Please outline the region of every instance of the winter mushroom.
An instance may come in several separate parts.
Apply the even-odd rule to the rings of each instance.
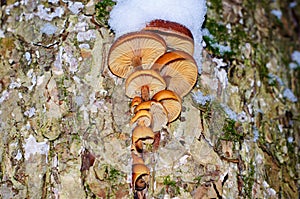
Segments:
[[[131,125],[135,123],[140,124],[144,123],[143,124],[148,127],[151,125],[152,121],[152,114],[147,110],[141,110],[137,112],[136,112],[134,116],[131,118],[130,123]]]
[[[157,59],[151,69],[153,70],[160,71],[161,76],[163,77],[167,85],[167,89],[173,91],[182,98],[190,91],[196,82],[198,73],[197,65],[193,57],[186,53],[182,51],[171,51],[173,52],[168,52],[163,55]]]
[[[164,40],[158,35],[154,33],[145,31],[141,31],[137,32],[132,32],[124,35],[118,38],[112,45],[109,52],[108,57],[108,65],[111,72],[117,76],[124,78],[128,76],[130,73],[138,68],[145,69],[149,69],[155,60],[160,56],[166,52],[166,45]]]
[[[135,96],[132,100],[130,106],[131,113],[133,113],[136,106],[138,105],[143,101],[141,97],[139,96]]]
[[[172,50],[181,50],[193,55],[194,49],[194,41],[193,36],[190,30],[186,27],[181,24],[174,22],[158,19],[150,22],[149,22],[143,30],[150,31],[158,34],[165,39],[167,46]]]
[[[135,145],[136,149],[138,152],[143,150],[143,144],[152,144],[154,140],[154,134],[151,128],[147,127],[144,125],[137,125],[134,129],[132,133],[132,144]]]
[[[155,94],[151,99],[159,102],[162,103],[168,114],[168,121],[169,123],[175,120],[179,115],[181,111],[182,107],[181,100],[179,96],[174,92],[170,90],[162,90]]]
[[[149,70],[139,70],[134,72],[127,77],[125,84],[125,92],[128,97],[133,98],[136,96],[141,96],[142,100],[144,101],[148,101],[151,97],[153,95],[157,92],[166,88],[166,84],[164,80],[158,72],[153,70],[147,69]]]
[[[168,114],[166,110],[163,105],[159,102],[151,100],[150,101],[146,101],[141,103],[136,107],[134,111],[137,113],[141,111],[149,111],[149,112],[151,115],[152,116],[151,127],[154,132],[160,131],[161,129],[167,125],[168,121]]]
[[[150,171],[148,167],[144,164],[135,164],[133,165],[132,166],[132,181],[134,189],[134,190],[141,191],[146,188],[148,184],[150,179],[149,180]]]

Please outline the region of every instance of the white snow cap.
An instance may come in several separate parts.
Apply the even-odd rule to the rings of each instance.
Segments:
[[[110,24],[111,29],[115,31],[117,37],[130,32],[138,31],[144,28],[147,23],[155,19],[161,19],[179,23],[187,27],[192,33],[194,38],[195,44],[195,50],[194,57],[197,62],[199,68],[201,64],[202,40],[202,34],[201,29],[203,22],[205,18],[206,10],[206,0],[116,0],[117,3],[114,7],[110,13],[109,26]]]

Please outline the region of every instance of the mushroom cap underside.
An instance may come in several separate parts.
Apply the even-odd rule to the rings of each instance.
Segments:
[[[156,93],[161,90],[163,90],[166,88],[166,84],[164,80],[161,75],[157,72],[149,69],[150,70],[142,70],[136,71],[129,76],[126,80],[125,85],[125,93],[128,97],[133,98],[136,96],[141,96],[141,90],[143,86],[147,86],[149,88],[149,92],[150,98]]]
[[[152,98],[152,99],[162,103],[168,114],[168,121],[169,123],[175,120],[180,114],[182,109],[182,105],[180,97],[174,92],[170,90],[162,90],[154,95]]]
[[[193,57],[186,53],[181,51],[172,51],[166,53],[156,60],[151,69],[156,71],[160,71],[161,76],[163,77],[167,85],[167,89],[173,91],[182,98],[190,91],[197,81],[198,71],[197,65]]]
[[[128,76],[136,68],[140,67],[144,69],[150,68],[154,61],[160,56],[166,52],[167,47],[165,42],[163,38],[156,34],[151,32],[143,31],[139,31],[137,32],[132,32],[124,35],[118,38],[112,45],[109,52],[108,57],[108,65],[111,72],[117,76],[124,78]]]

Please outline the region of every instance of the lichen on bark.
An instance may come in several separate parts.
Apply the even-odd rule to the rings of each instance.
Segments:
[[[114,36],[110,30],[98,24],[94,18],[97,12],[96,1],[16,1],[1,1],[0,19],[0,133],[0,194],[1,198],[132,198],[130,186],[130,157],[131,128],[129,124],[129,100],[124,93],[124,81],[113,76],[107,67],[106,58]],[[299,31],[299,3],[273,1],[207,0],[208,11],[205,24],[206,32],[201,74],[191,94],[183,99],[183,110],[179,118],[168,126],[169,130],[163,133],[162,141],[155,158],[149,153],[148,157],[159,161],[151,164],[155,173],[151,195],[155,198],[171,197],[186,198],[299,198],[299,98],[300,90],[298,77],[300,65],[292,54],[300,50]],[[196,96],[206,96],[203,101],[196,100]],[[273,14],[279,12],[283,14],[279,17]]]

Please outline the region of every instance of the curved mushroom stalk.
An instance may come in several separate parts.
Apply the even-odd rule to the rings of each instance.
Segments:
[[[132,162],[133,166],[135,164],[145,164],[143,158],[139,156],[135,153],[132,152],[131,154],[132,158]]]
[[[165,40],[167,45],[169,49],[174,50],[181,50],[186,52],[191,55],[193,55],[194,51],[194,41],[193,36],[190,30],[186,27],[181,24],[174,22],[158,19],[150,22],[149,22],[143,30],[150,31],[159,34]]]
[[[136,71],[129,75],[125,83],[125,92],[128,97],[133,98],[137,96],[141,97],[143,101],[147,101],[157,92],[166,88],[166,84],[164,80],[158,72],[148,69],[150,70],[142,70]]]
[[[149,69],[155,60],[160,56],[166,52],[166,44],[164,40],[157,34],[145,31],[140,31],[138,32],[132,32],[124,35],[118,38],[112,45],[109,52],[108,59],[108,66],[112,73],[119,77],[126,78],[129,74],[138,69]]]
[[[161,75],[167,83],[167,89],[173,91],[182,98],[191,90],[197,81],[198,71],[197,65],[193,57],[186,53],[182,51],[173,51],[166,53],[156,60],[151,69],[156,71],[160,71]]]

